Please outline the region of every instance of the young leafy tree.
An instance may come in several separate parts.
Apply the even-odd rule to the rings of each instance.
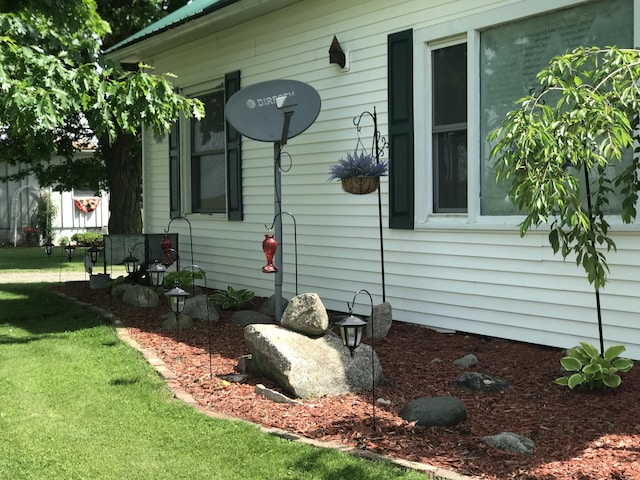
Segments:
[[[546,223],[550,226],[549,241],[555,253],[560,252],[564,258],[574,253],[577,265],[582,265],[596,293],[601,352],[604,351],[600,311],[599,292],[606,284],[608,269],[604,250],[616,249],[606,217],[609,200],[619,194],[622,199],[620,216],[627,224],[636,217],[636,205],[638,198],[638,169],[640,165],[637,148],[639,137],[640,88],[637,82],[640,77],[640,51],[635,49],[580,47],[569,53],[553,58],[547,67],[538,73],[540,91],[518,101],[521,107],[508,114],[501,126],[490,134],[488,140],[494,143],[491,154],[496,161],[498,181],[510,181],[509,198],[526,216],[519,229],[522,237],[530,230]],[[621,173],[612,174],[615,163],[623,166]]]
[[[102,40],[113,32],[99,14],[94,0],[18,0],[0,1],[0,97],[0,159],[11,162],[23,161],[26,167],[19,175],[34,174],[41,185],[66,190],[82,184],[97,187],[107,184],[111,192],[110,233],[133,233],[141,230],[140,201],[141,160],[139,153],[139,134],[143,125],[157,133],[165,133],[180,114],[199,117],[204,114],[201,103],[183,97],[175,93],[168,77],[155,75],[143,65],[130,72],[104,58]],[[94,136],[100,139],[100,151],[103,162],[88,161],[78,164],[73,155],[84,141]],[[56,154],[66,159],[62,165],[53,165],[48,162]],[[157,14],[162,15],[162,2],[158,1]]]

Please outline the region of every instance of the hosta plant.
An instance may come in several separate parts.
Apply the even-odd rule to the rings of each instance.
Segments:
[[[569,350],[569,355],[561,359],[561,365],[568,374],[554,380],[557,384],[567,386],[571,389],[577,388],[593,390],[618,387],[621,383],[621,379],[617,372],[628,372],[634,364],[630,359],[618,357],[626,348],[620,345],[608,347],[602,356],[593,345],[581,341],[580,346]]]
[[[226,291],[220,291],[209,296],[210,300],[224,310],[239,310],[243,305],[254,297],[254,292],[246,289],[239,289],[237,290],[230,286],[228,286]]]
[[[336,164],[330,166],[330,174],[329,181],[339,179],[343,179],[357,177],[377,177],[387,175],[388,169],[388,163],[385,161],[378,161],[369,154],[361,152],[355,152],[352,154],[348,152],[345,158],[340,158]]]

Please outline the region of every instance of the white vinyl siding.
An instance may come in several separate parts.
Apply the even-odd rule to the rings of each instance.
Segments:
[[[387,34],[414,28],[416,199],[416,230],[389,230],[387,178],[381,178],[387,300],[392,304],[395,320],[564,347],[586,340],[595,343],[597,332],[593,292],[582,270],[552,253],[545,228],[520,239],[517,226],[521,218],[510,216],[488,218],[480,216],[477,186],[469,185],[469,198],[476,197],[464,218],[427,219],[430,191],[424,188],[430,177],[424,155],[430,148],[426,119],[431,114],[422,86],[426,85],[425,45],[464,34],[470,52],[468,70],[479,69],[479,33],[490,26],[584,2],[573,0],[369,0],[304,0],[283,9],[225,29],[182,46],[168,42],[166,52],[144,60],[158,70],[176,73],[176,87],[191,89],[239,69],[242,73],[242,87],[279,78],[305,81],[319,92],[323,103],[318,118],[307,131],[288,141],[282,161],[282,210],[294,214],[297,224],[298,293],[317,292],[328,309],[345,310],[355,291],[367,289],[377,304],[381,301],[377,195],[346,195],[337,182],[327,182],[329,165],[355,148],[358,135],[352,119],[376,107],[381,135],[387,138]],[[267,297],[274,292],[274,276],[260,272],[265,261],[260,244],[274,216],[273,145],[242,138],[244,222],[232,222],[211,215],[187,215],[192,227],[194,261],[207,272],[207,286],[247,288]],[[610,281],[602,293],[604,331],[608,343],[624,343],[630,357],[640,359],[640,333],[633,319],[640,310],[638,269],[640,260],[638,227],[613,225],[619,252],[607,254],[611,268]],[[145,136],[145,232],[162,233],[169,223],[168,141]],[[289,298],[296,294],[293,221],[283,214],[283,295]],[[344,72],[329,63],[328,52],[334,33],[349,55],[350,69]],[[479,106],[468,107],[469,144],[479,145]],[[188,223],[176,220],[170,230],[180,233],[181,256],[191,256]],[[479,177],[479,151],[469,161],[470,174]],[[363,122],[361,135],[366,146],[373,133],[371,123]],[[467,86],[469,98],[478,98],[479,82],[473,81]],[[366,306],[356,305],[356,313],[366,313]]]

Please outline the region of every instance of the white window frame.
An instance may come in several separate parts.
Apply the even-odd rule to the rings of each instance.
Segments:
[[[181,172],[181,178],[180,182],[181,190],[181,207],[187,216],[193,216],[206,215],[216,218],[227,220],[228,216],[228,202],[226,180],[227,182],[226,160],[227,156],[226,145],[224,154],[225,158],[225,212],[208,213],[206,212],[193,212],[192,199],[192,160],[191,127],[192,117],[186,118],[183,116],[180,120]],[[220,90],[224,91],[224,78],[221,77],[205,83],[186,87],[181,90],[181,94],[187,97],[192,98],[214,92]]]
[[[483,30],[505,23],[513,22],[561,9],[588,3],[589,0],[519,0],[484,12],[463,16],[453,21],[414,30],[414,91],[415,113],[414,127],[415,149],[415,214],[414,221],[415,229],[470,228],[497,230],[517,230],[525,216],[519,215],[492,216],[480,214],[480,161],[481,155],[480,118],[480,35]],[[468,50],[467,61],[467,139],[468,143],[467,186],[467,213],[434,213],[433,194],[432,122],[431,101],[431,50],[466,41]],[[633,31],[634,45],[640,44],[640,0],[633,0],[634,12],[634,26],[639,25]],[[640,218],[632,225],[623,224],[618,216],[612,216],[610,223],[623,230],[639,230]]]

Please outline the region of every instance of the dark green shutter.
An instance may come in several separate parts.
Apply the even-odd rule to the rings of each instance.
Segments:
[[[407,30],[388,35],[388,100],[389,144],[389,227],[397,229],[414,229],[414,147],[413,114],[413,30]]]
[[[242,197],[242,172],[241,149],[241,134],[227,121],[226,126],[227,177],[227,204],[228,220],[237,221],[243,220]],[[240,71],[235,71],[225,75],[225,105],[231,96],[240,89]]]

